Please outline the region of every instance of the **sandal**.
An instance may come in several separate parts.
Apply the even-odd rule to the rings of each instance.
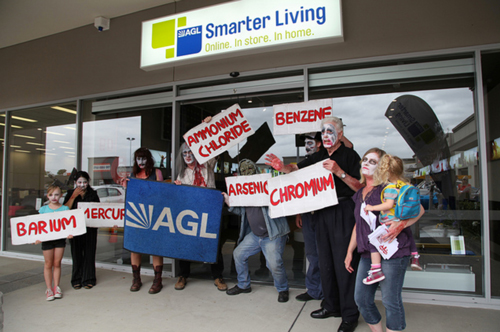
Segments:
[[[75,284],[77,285],[73,285],[73,288],[77,290],[80,289],[81,289],[82,285],[80,284]]]
[[[92,284],[88,284],[83,287],[86,289],[92,289],[93,287],[93,285]]]

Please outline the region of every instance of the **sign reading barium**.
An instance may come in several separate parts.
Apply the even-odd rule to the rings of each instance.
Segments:
[[[194,261],[213,263],[217,262],[217,250],[219,243],[220,226],[223,203],[223,197],[220,191],[200,187],[176,185],[168,183],[144,180],[130,179],[127,188],[125,210],[124,248],[134,252]]]
[[[343,41],[341,6],[341,0],[240,0],[151,20],[142,23],[141,55],[141,69],[148,71],[172,66],[180,62],[184,64],[198,62],[211,58],[220,58],[229,57],[242,52],[246,54],[263,52],[271,49],[275,50],[309,46]]]

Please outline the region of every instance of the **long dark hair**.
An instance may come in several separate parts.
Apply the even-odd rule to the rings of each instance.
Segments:
[[[145,168],[146,176],[149,177],[153,171],[154,167],[154,160],[150,151],[150,150],[144,147],[141,147],[134,152],[134,156],[133,175],[136,176],[140,171],[140,169],[136,161],[138,157],[146,158],[146,164]]]

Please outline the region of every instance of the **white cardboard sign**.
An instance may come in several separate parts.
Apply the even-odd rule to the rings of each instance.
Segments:
[[[285,216],[314,211],[330,206],[338,204],[338,202],[333,173],[330,172],[323,167],[323,161],[320,162],[291,173],[273,178],[268,180],[269,200],[269,210],[271,218],[275,218]]]
[[[10,218],[12,244],[15,245],[29,244],[34,243],[38,240],[43,242],[46,241],[66,238],[70,235],[76,236],[86,233],[86,225],[83,210],[71,210],[42,214],[32,215],[24,217]]]
[[[274,135],[300,134],[320,131],[321,127],[321,122],[324,118],[333,116],[332,109],[333,108],[332,99],[323,99],[321,100],[316,100],[300,103],[296,103],[276,105],[273,106],[274,112],[274,120],[273,131]]]
[[[78,209],[83,209],[87,227],[112,227],[116,225],[118,227],[124,227],[125,203],[95,203],[79,202],[78,205]]]
[[[198,163],[202,164],[215,157],[221,154],[253,134],[254,132],[249,123],[243,114],[239,105],[234,103],[234,105],[214,116],[209,123],[203,123],[191,129],[183,136],[187,144],[190,148]]]
[[[267,181],[272,177],[270,173],[266,173],[262,174],[259,174],[247,176],[242,176],[226,177],[226,182],[229,199],[229,206],[267,206],[269,201],[268,185]]]

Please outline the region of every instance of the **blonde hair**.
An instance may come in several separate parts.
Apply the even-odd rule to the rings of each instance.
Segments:
[[[375,147],[366,151],[361,160],[360,159],[360,164],[362,163],[365,156],[371,153],[375,153],[378,154],[380,160],[386,153],[384,150]],[[362,174],[362,170],[360,167],[360,176],[361,176],[359,181],[361,184],[365,184],[366,183],[366,179],[363,173]]]
[[[62,195],[62,191],[61,187],[55,184],[51,184],[51,186],[50,184],[47,190],[47,196],[52,192],[58,188]]]
[[[385,154],[380,160],[377,168],[374,173],[374,186],[390,183],[390,178],[396,177],[398,181],[409,182],[404,176],[404,164],[401,158],[389,154]]]

